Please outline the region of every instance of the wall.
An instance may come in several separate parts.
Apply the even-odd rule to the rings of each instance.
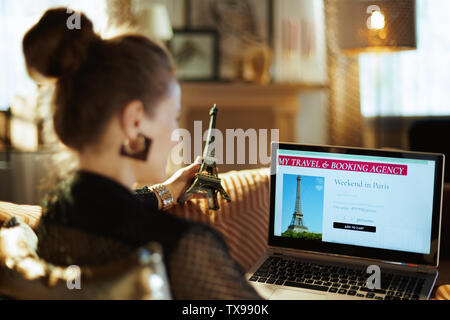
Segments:
[[[39,187],[43,178],[48,175],[46,166],[49,162],[50,154],[46,153],[4,152],[0,152],[0,201],[14,202],[20,204],[36,205],[41,204],[42,197],[46,194]]]
[[[325,89],[321,91],[307,92],[300,94],[299,101],[300,99],[300,111],[297,117],[297,138],[296,142],[308,144],[329,144],[330,141],[328,131],[329,133],[328,120],[329,122],[328,105],[328,95]]]

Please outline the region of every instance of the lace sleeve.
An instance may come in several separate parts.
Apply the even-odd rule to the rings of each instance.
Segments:
[[[177,248],[171,255],[170,271],[171,285],[172,292],[175,299],[190,300],[233,300],[237,299],[250,300],[262,299],[251,286],[244,277],[244,273],[238,264],[233,260],[229,254],[228,249],[222,237],[208,227],[196,225],[188,230],[182,237]]]

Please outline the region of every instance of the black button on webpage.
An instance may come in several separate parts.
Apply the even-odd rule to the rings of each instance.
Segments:
[[[361,225],[351,224],[346,223],[334,222],[333,224],[333,228],[338,229],[350,230],[357,231],[370,232],[375,233],[376,231],[376,227],[374,226]]]

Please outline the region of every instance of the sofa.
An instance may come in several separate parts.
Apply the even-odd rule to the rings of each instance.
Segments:
[[[221,175],[224,187],[232,199],[229,203],[219,198],[220,211],[209,211],[207,202],[203,199],[191,199],[184,205],[176,205],[167,213],[184,218],[205,223],[223,234],[229,248],[231,256],[239,263],[244,270],[248,270],[261,256],[267,247],[270,194],[269,182],[270,178],[270,172],[269,168],[240,171],[233,171]],[[20,206],[0,202],[0,221],[6,221],[13,216],[20,217],[26,224],[32,228],[36,227],[41,214],[41,208],[37,206]],[[450,286],[440,286],[435,293],[435,299],[450,299]],[[444,243],[441,247],[446,253],[449,247]],[[446,225],[443,229],[449,229]],[[442,222],[447,221],[445,217]]]

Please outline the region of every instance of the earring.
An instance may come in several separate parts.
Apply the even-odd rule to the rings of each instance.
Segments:
[[[128,140],[121,146],[120,155],[142,161],[147,161],[150,147],[152,142],[151,138],[148,138],[141,134],[140,133],[136,140],[132,141]]]

